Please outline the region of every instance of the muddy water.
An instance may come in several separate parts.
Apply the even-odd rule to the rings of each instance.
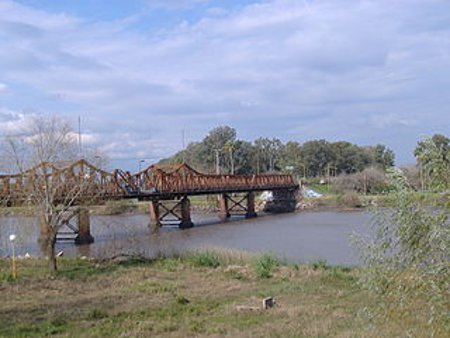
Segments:
[[[290,261],[305,262],[322,259],[333,265],[340,264],[351,265],[358,264],[358,255],[352,248],[349,237],[353,232],[366,233],[372,216],[365,212],[301,212],[292,214],[266,215],[250,220],[235,218],[225,223],[220,223],[215,215],[194,215],[195,228],[184,230],[176,228],[163,228],[157,233],[152,232],[148,226],[149,220],[147,215],[135,214],[128,214],[117,216],[91,216],[91,230],[96,242],[90,245],[76,246],[71,242],[57,244],[58,250],[63,250],[66,255],[84,255],[96,257],[109,257],[123,253],[151,256],[161,252],[167,253],[183,251],[189,249],[207,247],[217,247],[259,252],[271,252]],[[11,217],[0,217],[0,255],[5,256],[10,254],[9,234],[13,233],[17,234],[16,250],[19,255],[23,255],[27,252],[32,255],[41,255],[37,241],[38,233],[35,218]]]

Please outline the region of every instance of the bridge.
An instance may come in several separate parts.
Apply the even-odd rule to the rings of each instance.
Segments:
[[[73,205],[93,204],[108,200],[129,199],[136,199],[149,202],[149,210],[151,222],[154,226],[171,225],[178,225],[181,229],[193,226],[190,213],[190,196],[199,195],[218,195],[220,214],[225,219],[234,214],[241,214],[248,218],[256,216],[255,207],[255,193],[262,191],[273,191],[272,209],[276,212],[291,211],[295,210],[295,194],[299,187],[291,175],[273,174],[250,175],[204,174],[195,170],[185,163],[176,165],[152,165],[134,174],[117,169],[111,172],[104,171],[83,159],[71,163],[59,162],[55,163],[45,162],[20,173],[0,175],[0,202],[6,206],[32,204],[36,192],[51,194],[53,203],[67,203],[68,196]],[[89,222],[89,217],[85,214],[78,218],[78,227],[73,227],[78,233],[78,238],[82,238],[83,233],[90,232],[88,225],[79,224]],[[90,234],[85,238],[89,239]]]

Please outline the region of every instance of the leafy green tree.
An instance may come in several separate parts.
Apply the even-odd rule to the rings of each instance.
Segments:
[[[329,142],[325,140],[315,140],[313,141],[309,141],[304,143],[302,147],[302,157],[306,166],[309,175],[314,176],[319,176],[325,174],[329,164],[333,163],[335,159],[335,155],[331,146]]]
[[[432,138],[426,137],[421,141],[419,141],[414,153],[418,163],[422,168],[424,176],[427,178],[429,187],[436,190],[444,190],[450,188],[450,139],[443,135],[435,134]]]
[[[390,167],[393,167],[395,163],[395,155],[393,151],[384,145],[380,144],[377,144],[376,146],[372,148],[374,161],[374,165],[378,166],[383,169],[386,169]]]
[[[296,175],[306,176],[306,168],[303,162],[302,157],[302,147],[300,143],[293,141],[288,141],[282,148],[279,163],[282,170],[286,170],[286,168],[293,167],[293,169],[288,171]]]
[[[278,165],[278,161],[280,157],[281,151],[283,145],[281,141],[276,138],[263,138],[261,137],[254,141],[255,151],[256,149],[257,168],[257,172],[272,172],[280,169]]]

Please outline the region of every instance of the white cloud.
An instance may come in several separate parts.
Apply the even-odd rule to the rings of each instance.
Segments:
[[[0,93],[4,92],[1,83],[14,83],[10,90],[18,103],[27,98],[27,106],[40,111],[65,111],[83,115],[90,130],[86,140],[99,145],[112,157],[159,157],[181,148],[180,135],[182,128],[190,130],[193,138],[200,139],[208,128],[221,124],[235,125],[242,137],[251,138],[259,134],[284,138],[344,137],[358,142],[369,135],[379,143],[384,136],[377,130],[398,124],[411,129],[404,147],[394,149],[403,152],[403,159],[412,151],[405,145],[418,138],[418,133],[428,133],[438,127],[450,126],[447,99],[450,95],[450,3],[444,0],[422,1],[316,1],[272,0],[253,4],[229,11],[218,11],[213,1],[200,3],[215,8],[193,23],[185,21],[169,30],[137,30],[131,21],[97,22],[39,11],[10,1],[0,1]],[[196,1],[158,2],[172,8],[195,5]],[[327,131],[327,136],[317,130]]]
[[[8,91],[8,87],[5,83],[1,83],[0,81],[0,94],[4,93]]]

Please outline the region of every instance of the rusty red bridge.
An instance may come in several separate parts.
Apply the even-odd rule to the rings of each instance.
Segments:
[[[16,174],[0,175],[0,202],[5,206],[18,205],[24,205],[32,203],[33,193],[38,189],[37,184],[49,186],[53,189],[56,196],[55,201],[62,201],[74,187],[79,187],[79,193],[73,203],[77,205],[85,205],[108,200],[127,199],[133,198],[148,201],[151,223],[156,226],[167,225],[177,225],[182,228],[193,226],[190,214],[190,205],[189,196],[198,195],[218,195],[219,208],[221,217],[227,218],[234,214],[241,214],[248,218],[256,216],[255,209],[255,192],[266,191],[273,191],[272,212],[286,212],[295,210],[295,198],[299,185],[291,175],[273,174],[248,175],[208,174],[200,173],[186,164],[170,165],[152,165],[134,175],[127,171],[115,170],[109,173],[91,164],[85,160],[80,160],[72,163],[51,163],[45,162],[23,172]],[[79,224],[76,230],[81,237],[82,228],[90,228]]]

